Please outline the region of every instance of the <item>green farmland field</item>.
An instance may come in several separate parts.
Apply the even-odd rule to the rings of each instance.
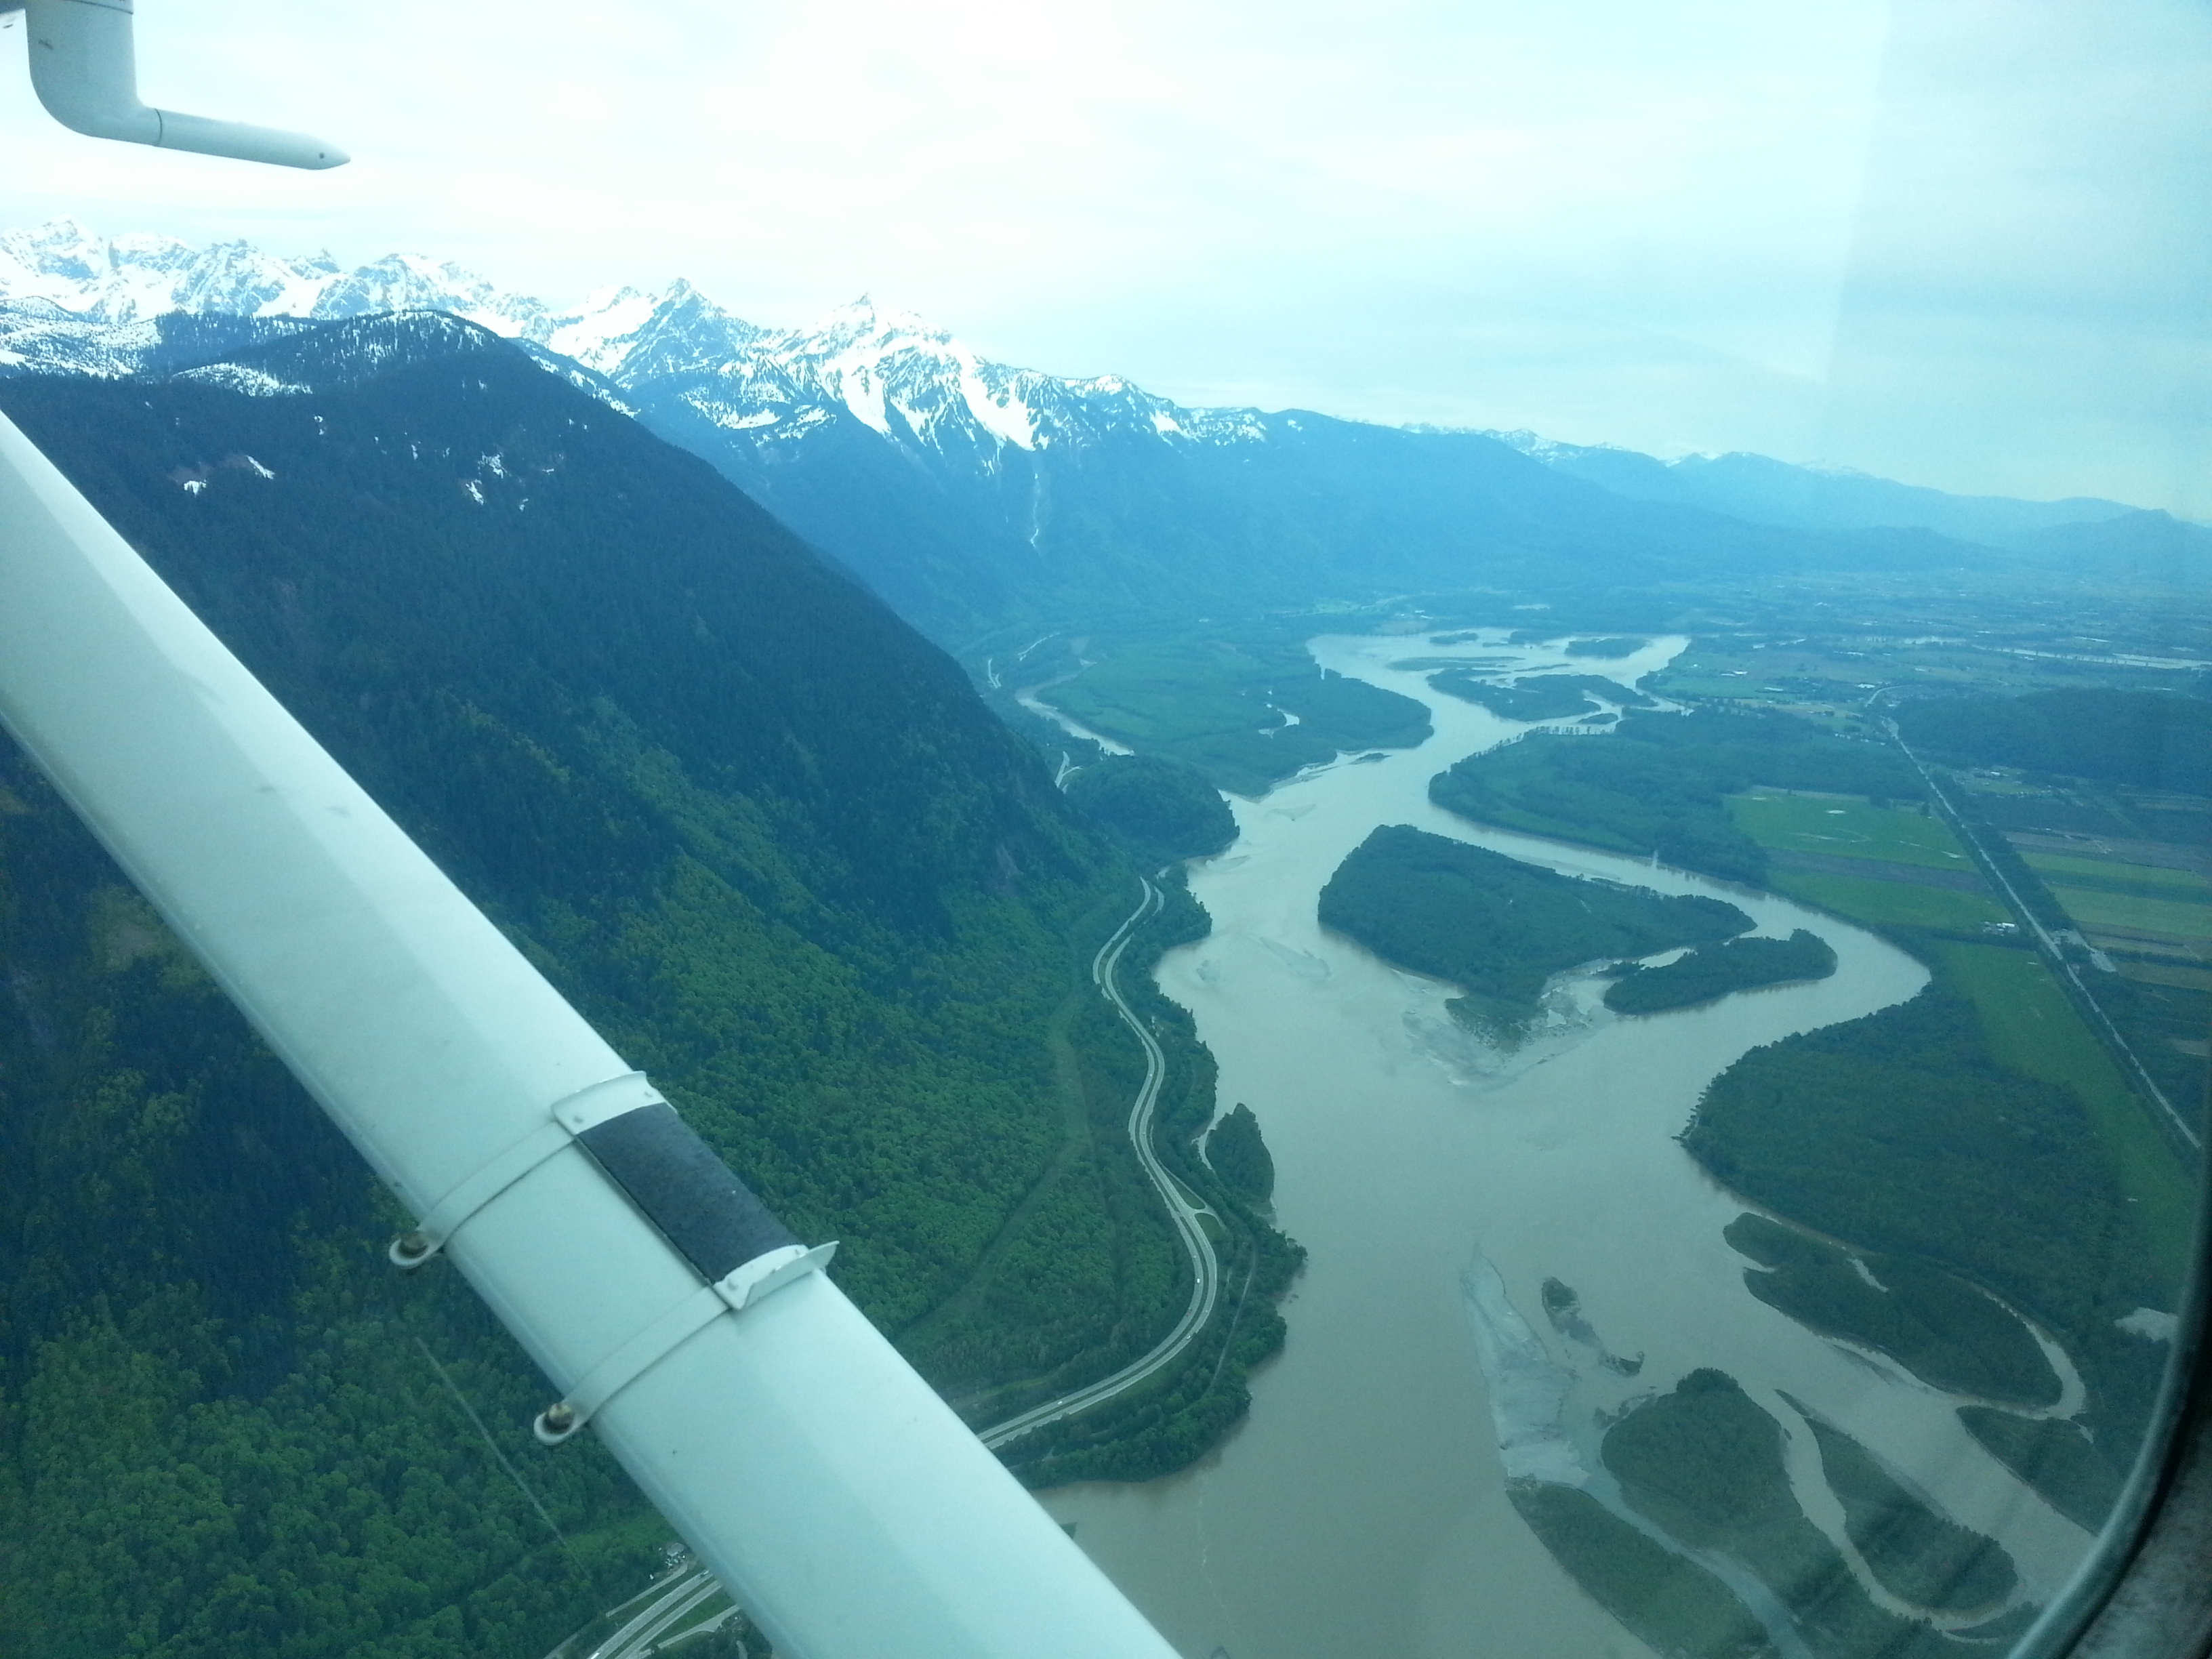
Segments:
[[[2193,872],[2107,860],[2023,850],[2022,859],[2054,884],[2063,884],[2069,875],[2097,881],[2123,881],[2133,885],[2170,890],[2175,897],[2194,897],[2212,902],[2212,883]]]
[[[1903,927],[1972,931],[1985,923],[2009,921],[2008,913],[1995,900],[1963,891],[1809,872],[1784,870],[1774,872],[1770,884],[1776,890],[1853,920],[1880,927]]]
[[[1974,865],[1942,820],[1911,810],[1875,806],[1863,800],[1758,793],[1731,797],[1728,806],[1737,826],[1760,843],[1774,849],[1858,858],[1948,870],[1973,871]]]
[[[2042,959],[2027,950],[1944,941],[1935,945],[1944,971],[1972,1000],[1996,1060],[2030,1076],[2072,1087],[2084,1099],[2112,1155],[2123,1188],[2136,1202],[2138,1224],[2163,1261],[2185,1261],[2195,1206],[2195,1194],[2142,1102],[2139,1100],[2082,1021]]]
[[[2185,902],[2069,886],[2055,880],[2048,884],[2055,897],[2078,925],[2087,927],[2107,927],[2191,938],[2212,938],[2212,904]]]

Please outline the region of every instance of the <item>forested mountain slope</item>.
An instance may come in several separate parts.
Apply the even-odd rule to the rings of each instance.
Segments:
[[[1165,431],[1127,422],[1106,423],[1080,443],[996,446],[981,456],[887,410],[880,433],[845,410],[829,410],[797,441],[775,428],[720,422],[690,375],[624,386],[648,427],[707,459],[799,531],[845,562],[927,631],[956,647],[1074,617],[1094,623],[1370,599],[1392,592],[1498,587],[1572,592],[1708,573],[1978,564],[1987,552],[1928,535],[1900,545],[1892,532],[1816,533],[1749,524],[1698,508],[1633,501],[1546,468],[1485,434],[1388,428],[1308,412],[1243,412],[1233,431]]]
[[[1075,620],[1145,620],[1501,584],[1568,592],[1711,573],[1978,564],[1993,555],[1920,532],[1809,532],[1744,522],[1695,507],[1634,501],[1542,465],[1488,434],[1386,428],[1299,411],[1186,410],[1115,380],[1073,383],[977,363],[955,341],[911,319],[862,307],[841,313],[821,336],[781,337],[781,356],[732,341],[727,317],[690,321],[714,338],[679,351],[666,337],[677,318],[603,371],[538,344],[526,348],[544,367],[707,461],[937,639],[958,647]],[[21,358],[83,374],[161,374],[274,394],[307,383],[333,356],[354,351],[364,321],[167,314],[101,325],[21,302],[0,317],[0,342]],[[1007,381],[1001,403],[969,381],[986,368]]]
[[[1139,892],[1126,860],[1068,811],[1034,755],[981,706],[955,664],[711,471],[475,326],[432,315],[346,322],[245,348],[218,374],[7,380],[4,407],[332,751],[806,1238],[843,1240],[835,1275],[971,1416],[988,1421],[1140,1353],[1173,1322],[1187,1291],[1182,1255],[1121,1133],[1138,1051],[1079,970]],[[447,1274],[398,1280],[380,1260],[395,1216],[358,1163],[14,754],[0,765],[0,1650],[60,1659],[123,1653],[434,1656],[540,1652],[641,1573],[661,1529],[591,1449],[534,1449],[524,1425],[543,1386]],[[1136,1431],[1081,1424],[1096,1470],[1193,1455],[1241,1400],[1243,1367],[1280,1328],[1250,1315],[1236,1354],[1201,1343]],[[1174,1111],[1203,1122],[1212,1083],[1200,1051],[1167,1030]],[[526,1503],[461,1407],[464,1395],[535,1492]],[[1258,1238],[1224,1200],[1231,1256]]]

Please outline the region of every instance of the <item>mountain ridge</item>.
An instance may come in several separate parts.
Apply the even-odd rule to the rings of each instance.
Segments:
[[[1264,441],[1267,423],[1256,408],[1192,408],[1155,395],[1119,375],[1065,377],[991,362],[927,319],[862,295],[805,327],[771,328],[738,317],[681,277],[657,295],[629,286],[602,288],[565,310],[508,289],[453,262],[396,252],[348,271],[325,253],[285,258],[236,240],[196,248],[178,239],[144,234],[106,237],[66,219],[0,233],[0,301],[17,309],[46,301],[49,319],[111,326],[149,323],[167,313],[319,321],[407,310],[439,309],[562,358],[626,389],[702,376],[725,395],[691,386],[692,406],[714,423],[748,431],[775,424],[781,404],[805,426],[810,395],[890,437],[894,411],[914,437],[926,439],[944,422],[948,377],[975,428],[1018,449],[1096,438],[1109,425],[1201,441]],[[1714,489],[1712,480],[1755,471],[1768,491],[1851,492],[1889,504],[1849,513],[1828,501],[1764,520],[1809,530],[1903,526],[1962,530],[1975,510],[2006,514],[2021,532],[2111,518],[2137,509],[2095,497],[2045,501],[1969,496],[1742,452],[1663,460],[1616,446],[1567,444],[1527,431],[1408,426],[1399,428],[1494,439],[1544,465],[1633,497],[1729,511],[1744,492]]]
[[[1530,434],[1385,426],[1305,411],[1186,408],[1115,374],[1070,379],[994,362],[927,319],[862,297],[801,328],[765,328],[735,315],[684,280],[659,291],[605,289],[565,311],[423,255],[392,255],[348,271],[324,254],[287,261],[236,241],[199,249],[159,236],[105,238],[66,221],[0,234],[0,374],[179,374],[276,396],[296,384],[256,365],[283,357],[279,339],[384,315],[443,312],[495,338],[709,464],[940,643],[973,659],[1024,629],[1370,602],[1394,593],[1533,593],[1814,570],[1932,573],[2033,565],[2046,572],[2212,560],[2212,532],[2095,500],[2039,503],[1967,497],[1741,454],[1666,463],[1631,451],[1555,443]]]

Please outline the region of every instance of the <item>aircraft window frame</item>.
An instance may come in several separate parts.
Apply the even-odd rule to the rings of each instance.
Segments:
[[[2212,1650],[2212,1369],[2204,1365],[2206,1212],[2200,1207],[2192,1273],[2185,1291],[2174,1358],[2142,1461],[2073,1583],[2037,1625],[2010,1649],[2011,1659],[2201,1659]],[[2200,1183],[2201,1204],[2212,1204],[2212,1177]]]
[[[1990,1644],[1993,1659],[2203,1659],[2212,1651],[2212,1366],[2206,1364],[2209,1249],[2212,1245],[2212,1158],[2200,1160],[2197,1207],[2191,1256],[2165,1377],[2131,1476],[2068,1584],[2027,1634],[2009,1643]],[[201,143],[169,139],[169,146],[245,155],[245,149],[216,150],[212,136]],[[0,0],[0,16],[20,8],[21,0]],[[285,165],[332,166],[316,150],[316,160]],[[123,132],[98,134],[160,143]]]

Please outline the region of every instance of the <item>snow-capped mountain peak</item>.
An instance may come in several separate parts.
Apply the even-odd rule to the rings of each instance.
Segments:
[[[453,263],[397,253],[348,272],[325,253],[289,258],[266,253],[241,240],[196,248],[174,239],[151,235],[103,236],[68,218],[35,228],[0,233],[0,299],[46,301],[67,313],[97,322],[124,325],[177,312],[195,315],[332,319],[411,309],[444,310],[512,337],[542,325],[545,307],[535,299],[498,291],[489,280]]]
[[[1251,411],[1182,410],[1115,376],[1071,380],[997,363],[920,315],[864,295],[806,326],[769,331],[734,315],[684,280],[657,294],[634,287],[604,288],[565,310],[508,290],[454,262],[398,252],[348,270],[324,253],[287,258],[238,241],[198,247],[160,235],[106,237],[69,219],[0,234],[0,371],[50,367],[73,373],[130,374],[167,337],[152,323],[163,316],[326,321],[392,313],[445,312],[568,364],[624,407],[675,409],[753,445],[776,447],[851,419],[899,447],[964,458],[991,469],[1003,453],[1091,441],[1118,430],[1173,443],[1264,441],[1267,429]]]
[[[840,340],[856,344],[869,340],[919,339],[950,343],[952,337],[915,313],[898,307],[879,305],[872,296],[865,294],[832,311],[805,333],[823,341]]]
[[[629,286],[596,290],[573,309],[547,316],[540,327],[526,332],[526,338],[607,377],[626,380],[662,378],[672,374],[708,372],[744,352],[764,331],[724,309],[681,278],[658,296]]]
[[[912,312],[881,305],[865,295],[836,309],[811,327],[763,336],[756,351],[795,401],[819,400],[841,406],[880,434],[930,441],[942,436],[947,423],[970,423],[997,441],[1027,450],[1040,441],[1039,425],[1022,381],[1046,382],[1048,378],[986,362],[973,349]]]

